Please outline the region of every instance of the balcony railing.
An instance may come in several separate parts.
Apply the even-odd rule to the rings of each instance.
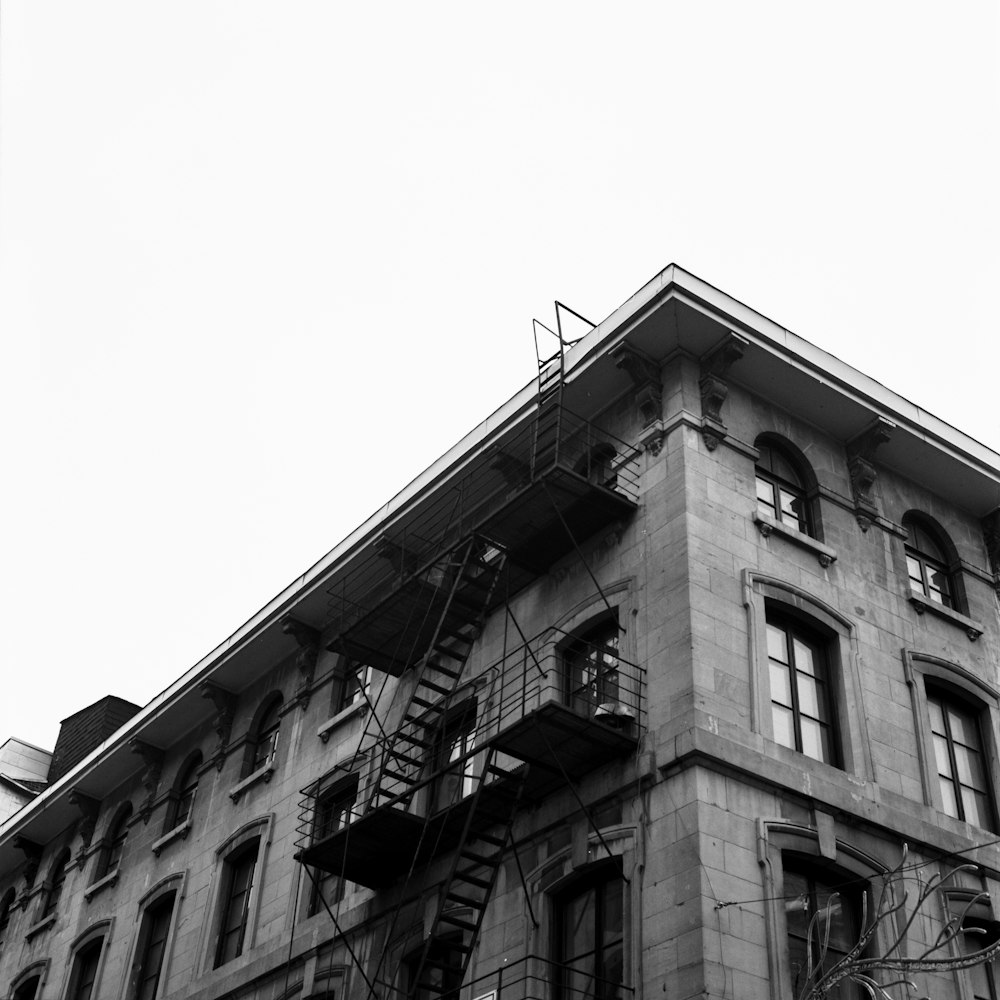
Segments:
[[[623,509],[638,502],[640,450],[615,437],[592,422],[561,408],[545,412],[541,430],[538,417],[474,455],[446,490],[437,492],[423,503],[417,503],[372,546],[367,556],[355,561],[351,570],[327,590],[332,624],[339,633],[350,628],[396,588],[422,571],[432,571],[435,561],[469,534],[478,532],[488,537],[491,520],[508,505],[557,474],[564,485],[571,480],[581,488],[588,487],[591,500],[605,496],[606,517],[622,516],[622,510],[613,511],[615,498]],[[579,503],[579,497],[570,501],[564,489],[563,503]]]
[[[371,784],[381,772],[389,747],[409,735],[434,749],[425,753],[421,767],[395,782],[382,781],[383,797],[377,805],[423,815],[453,805],[467,795],[483,769],[483,760],[490,745],[501,750],[493,765],[510,773],[537,758],[546,757],[547,773],[562,766],[577,776],[608,759],[635,740],[646,724],[645,671],[611,646],[585,642],[557,628],[550,628],[480,670],[470,663],[470,679],[437,705],[442,709],[387,736],[377,738],[360,755],[360,768],[339,767],[303,790],[298,843],[303,848],[319,840],[317,823],[323,801],[350,776],[359,783],[355,801],[340,821],[348,825],[369,810]],[[567,675],[567,650],[573,649],[574,677]],[[449,724],[459,713],[468,723],[460,730]],[[548,730],[541,720],[555,720]]]

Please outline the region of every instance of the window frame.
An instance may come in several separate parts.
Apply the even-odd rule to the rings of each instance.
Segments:
[[[973,952],[982,950],[1000,939],[1000,922],[994,916],[987,892],[956,888],[944,891],[945,921],[963,917],[961,927],[980,926],[988,935],[977,948],[964,948],[968,938],[961,930],[952,941],[954,956],[960,957]],[[980,967],[984,969],[988,995],[984,996],[976,992],[971,968],[958,970],[961,1000],[1000,1000],[1000,960],[995,960],[991,963],[983,963]]]
[[[124,852],[134,811],[131,802],[124,802],[114,812],[103,837],[94,874],[94,885],[116,874],[121,869]]]
[[[902,516],[901,525],[905,533],[904,550],[909,587],[912,592],[941,607],[961,613],[963,609],[961,598],[955,579],[955,567],[956,559],[953,545],[940,527],[927,516],[918,511],[910,510]],[[933,586],[932,579],[935,573],[942,578],[943,586]],[[913,586],[916,580],[911,562],[916,564],[920,587]],[[918,545],[918,533],[923,536],[927,544],[924,548]],[[942,600],[935,600],[932,593],[938,593]]]
[[[199,965],[206,974],[222,967],[215,964],[223,921],[222,902],[226,879],[225,867],[231,858],[252,840],[257,842],[257,851],[254,872],[254,880],[247,906],[247,916],[245,930],[240,954],[223,964],[229,965],[244,958],[255,946],[264,881],[267,873],[266,860],[274,823],[273,814],[267,814],[251,820],[234,833],[216,849],[215,873],[209,911],[212,918],[202,946],[202,955]]]
[[[62,896],[72,863],[72,855],[69,847],[63,847],[54,857],[49,869],[48,876],[45,883],[44,896],[39,914],[39,922],[51,917],[57,918],[59,903]]]
[[[603,706],[620,706],[622,683],[621,672],[623,631],[615,608],[614,613],[606,612],[590,619],[567,636],[559,645],[559,660],[563,689],[563,702],[571,711],[592,719]],[[582,685],[574,675],[575,668],[592,662],[594,666],[593,678]],[[613,634],[613,642],[595,641],[597,636]],[[593,686],[593,697],[588,697],[583,693]],[[615,679],[610,684],[608,680],[612,675]]]
[[[623,873],[636,871],[638,856],[635,827],[630,824],[613,823],[595,831],[587,824],[578,822],[571,826],[571,843],[553,854],[527,875],[526,882],[534,900],[533,907],[538,919],[536,924],[529,927],[525,951],[530,956],[526,972],[538,981],[550,981],[557,953],[555,935],[556,909],[560,895],[588,873],[596,865],[614,863]],[[634,996],[636,973],[641,967],[639,934],[635,930],[642,925],[642,909],[637,884],[634,880],[623,883],[623,968],[624,990]]]
[[[821,541],[818,519],[815,513],[817,490],[817,481],[811,467],[802,454],[787,439],[768,432],[757,436],[754,445],[757,455],[754,462],[755,490],[754,495],[758,510],[783,528]],[[763,466],[761,462],[765,449],[770,456],[776,456],[786,464],[797,481]],[[783,491],[801,504],[801,514],[785,511],[781,495]],[[771,492],[771,503],[765,503],[760,496],[760,483],[765,483]]]
[[[842,769],[836,703],[832,690],[829,648],[830,637],[818,631],[800,618],[777,611],[766,609],[765,631],[767,636],[772,737],[777,743],[812,759]],[[805,724],[808,720],[816,723],[827,737],[827,756],[819,757],[805,749]],[[778,708],[790,713],[792,745],[777,739],[775,721]],[[788,704],[778,701],[773,681],[775,667],[788,670]],[[802,704],[808,676],[813,678],[817,687],[816,710],[810,713]],[[785,660],[779,659],[772,648],[771,638],[774,631],[781,632]],[[806,670],[799,648],[805,648],[811,656],[812,670]],[[825,712],[821,704],[826,701]]]
[[[339,830],[344,826],[343,817],[350,815],[357,802],[360,776],[358,772],[354,772],[333,783],[319,795],[313,821],[312,837],[314,842]],[[347,880],[338,874],[315,871],[315,881],[307,876],[308,896],[306,918],[325,912],[324,902],[330,906],[340,902],[346,893]],[[338,812],[339,817],[333,829],[320,828],[321,807],[331,803],[341,803],[347,807]],[[331,893],[325,892],[328,886],[334,887]]]
[[[767,946],[770,1000],[798,1000],[792,993],[790,956],[785,908],[785,869],[825,871],[845,883],[865,881],[865,891],[871,894],[875,883],[892,870],[870,855],[836,837],[833,817],[825,813],[815,812],[817,826],[808,826],[780,818],[758,819],[758,859],[763,877],[762,890]],[[884,954],[892,928],[880,925],[876,930],[871,945],[873,951]],[[867,910],[874,912],[871,903]]]
[[[12,1000],[36,1000],[40,997],[48,979],[51,964],[51,960],[47,958],[33,962],[24,968],[11,980],[9,992]],[[30,995],[24,994],[19,998],[17,992],[33,981],[34,980],[34,990]]]
[[[476,738],[480,725],[478,696],[470,689],[466,696],[446,709],[442,716],[429,729],[432,746],[429,752],[428,769],[433,778],[427,788],[427,812],[432,814],[455,805],[473,792],[477,775]],[[456,758],[460,763],[451,764]]]
[[[866,715],[862,709],[861,682],[856,624],[838,610],[794,584],[751,569],[743,569],[743,597],[748,626],[750,730],[764,738],[768,755],[800,768],[803,755],[778,743],[774,738],[769,662],[767,646],[768,615],[802,621],[807,629],[825,637],[829,686],[840,763],[829,764],[810,758],[812,766],[827,767],[868,780],[872,780],[873,764]]]
[[[903,654],[904,675],[910,690],[924,803],[950,822],[957,824],[956,831],[967,837],[965,821],[946,812],[939,784],[927,691],[938,692],[964,706],[975,715],[982,745],[981,750],[985,766],[990,810],[994,831],[1000,831],[1000,770],[995,764],[1000,746],[1000,691],[963,666],[935,655],[905,648]]]
[[[126,980],[123,996],[128,1000],[137,1000],[140,974],[144,966],[147,954],[149,929],[148,922],[149,915],[168,900],[172,900],[170,916],[168,922],[153,1000],[161,994],[163,985],[168,979],[177,923],[186,881],[186,873],[177,873],[166,877],[157,882],[139,901],[135,925],[138,929],[133,939],[125,970]]]
[[[366,708],[370,705],[371,692],[374,680],[374,669],[370,664],[352,661],[345,665],[339,675],[336,696],[335,717],[351,709],[360,711],[362,706]],[[359,678],[364,675],[364,682],[359,684]]]
[[[620,858],[604,858],[587,866],[568,881],[564,881],[553,899],[552,950],[556,982],[554,995],[562,999],[576,995],[576,991],[567,992],[566,976],[570,962],[593,954],[595,969],[600,965],[599,957],[607,947],[601,939],[608,929],[599,921],[605,906],[602,890],[613,882],[619,884],[621,921],[618,940],[610,944],[620,946],[622,969],[621,982],[614,984],[605,976],[595,971],[592,979],[601,981],[600,989],[595,981],[594,1000],[617,1000],[627,987],[627,970],[629,959],[626,931],[626,914],[627,884],[624,879]],[[588,943],[592,945],[591,951],[571,956],[566,956],[564,935],[568,905],[589,892],[594,892],[593,925]]]
[[[85,1000],[94,1000],[102,995],[100,991],[108,952],[115,921],[114,917],[98,921],[78,936],[70,945],[64,983],[61,995],[65,1000],[80,1000],[78,993],[80,987],[79,978],[81,974],[81,958],[97,948],[98,951],[91,988]]]
[[[171,802],[164,834],[183,826],[190,827],[194,807],[201,778],[201,769],[204,765],[204,758],[200,749],[192,752],[185,758],[177,772],[171,792]]]
[[[284,704],[284,699],[281,691],[272,691],[261,701],[255,714],[249,730],[243,777],[246,778],[273,768],[277,757]]]

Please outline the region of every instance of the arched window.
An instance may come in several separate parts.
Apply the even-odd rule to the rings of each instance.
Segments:
[[[611,706],[612,714],[620,702],[619,647],[619,626],[616,618],[608,617],[578,634],[564,650],[563,655],[566,680],[567,704],[576,711],[591,717],[603,706]]]
[[[759,509],[782,524],[806,534],[815,534],[807,497],[808,482],[801,462],[795,458],[788,447],[770,437],[761,437],[756,441],[759,457],[756,464],[756,495]]]
[[[926,519],[908,512],[903,518],[903,525],[907,533],[907,539],[905,545],[906,559],[911,591],[947,608],[955,608],[955,587],[944,540]]]
[[[268,765],[276,753],[281,719],[280,712],[283,701],[280,693],[274,693],[262,704],[251,732],[251,742],[252,752],[249,759],[247,774],[252,774]]]
[[[118,869],[120,865],[129,828],[129,821],[132,815],[132,807],[130,803],[120,808],[110,826],[105,838],[105,843],[100,856],[97,873],[97,879],[102,878]]]
[[[196,751],[187,760],[178,772],[173,791],[175,796],[172,812],[168,824],[168,829],[174,829],[189,821],[192,811],[199,780],[199,770],[203,761],[201,751]]]
[[[861,932],[862,897],[865,890],[862,882],[818,865],[809,865],[798,859],[790,858],[784,867],[784,892],[790,978],[793,997],[800,997],[807,983],[814,982],[848,954],[857,945]],[[842,991],[830,995],[847,997],[852,994]]]
[[[835,765],[839,765],[827,649],[830,641],[823,635],[794,618],[769,610],[766,623],[773,736],[776,742],[820,761]]]
[[[622,996],[625,979],[625,957],[624,884],[618,863],[597,864],[586,876],[574,881],[556,900],[556,927],[558,996],[566,999],[586,997],[596,1000],[611,1000]]]
[[[250,918],[250,909],[259,850],[259,840],[255,839],[243,844],[226,858],[224,865],[224,880],[221,901],[221,920],[215,955],[214,967],[218,968],[242,954],[247,944],[247,934]]]
[[[82,937],[82,941],[76,945],[69,985],[66,994],[66,1000],[91,1000],[99,996],[98,985],[102,971],[104,948],[109,921],[102,921],[95,930],[86,932]]]
[[[65,848],[55,859],[51,868],[48,883],[48,887],[42,913],[43,919],[57,912],[58,906],[65,882],[68,866],[71,856],[69,849]]]
[[[13,990],[12,994],[13,1000],[33,1000],[37,997],[41,981],[41,975],[33,975],[18,984]]]
[[[177,893],[173,891],[160,896],[144,910],[130,978],[128,996],[133,1000],[154,1000],[161,977]]]
[[[4,939],[11,919],[13,908],[16,898],[16,893],[13,887],[9,887],[0,900],[0,942]]]

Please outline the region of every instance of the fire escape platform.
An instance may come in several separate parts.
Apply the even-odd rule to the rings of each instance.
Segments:
[[[461,841],[467,816],[472,806],[472,797],[468,796],[439,811],[428,820],[396,806],[385,805],[363,815],[344,828],[304,849],[298,857],[301,862],[373,889],[386,888],[407,875],[412,868],[417,869],[438,857],[454,850]],[[487,784],[478,795],[477,818],[481,821],[472,823],[473,829],[483,830],[497,823],[511,800],[513,779]]]
[[[506,576],[495,590],[486,611],[494,609],[574,549],[574,539],[581,541],[635,512],[636,501],[614,488],[596,483],[562,465],[554,465],[531,481],[514,489],[498,507],[482,517],[472,533],[505,549],[508,557]],[[366,615],[342,632],[330,645],[353,660],[397,677],[426,654],[442,612],[449,609],[441,634],[467,632],[481,623],[484,595],[475,586],[461,585],[449,606],[449,581],[440,561],[394,585]]]
[[[586,717],[555,701],[540,706],[489,740],[498,751],[525,763],[514,766],[505,778],[488,783],[481,789],[471,829],[484,830],[494,826],[509,807],[513,788],[518,784],[525,764],[529,765],[522,795],[525,801],[539,800],[565,787],[566,779],[576,780],[604,763],[634,752],[637,744],[636,726],[627,721],[623,729]],[[457,848],[474,798],[468,796],[437,812],[429,819],[404,810],[402,805],[385,804],[354,819],[349,825],[301,850],[299,861],[373,889],[389,887],[410,872]]]
[[[478,529],[480,533],[505,548],[510,561],[530,572],[521,586],[530,581],[531,575],[544,573],[556,562],[574,549],[574,539],[582,542],[600,530],[631,515],[636,509],[636,502],[618,490],[592,482],[582,475],[560,465],[555,465],[531,482],[519,488],[496,510],[484,518]]]
[[[498,750],[531,765],[523,794],[526,800],[541,798],[565,784],[564,776],[576,780],[609,761],[635,752],[638,741],[638,729],[630,719],[617,726],[587,717],[556,701],[550,701],[543,704],[499,732],[491,741]]]

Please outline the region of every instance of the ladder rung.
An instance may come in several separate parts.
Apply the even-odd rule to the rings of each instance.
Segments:
[[[433,748],[434,744],[429,741],[420,738],[410,733],[400,730],[397,734],[397,739],[402,739],[412,744],[428,750]]]
[[[503,847],[506,842],[506,838],[498,838],[488,834],[482,833],[477,833],[475,838],[498,848]]]
[[[478,908],[483,906],[483,901],[449,890],[445,898],[455,902],[460,905]]]
[[[468,921],[451,915],[447,913],[442,913],[439,918],[440,921],[444,921],[450,924],[472,932],[477,931],[477,925]]]
[[[473,885],[476,885],[484,889],[490,889],[491,882],[470,874],[472,868],[465,872],[461,871],[455,871],[455,878]]]
[[[425,687],[443,696],[451,695],[451,689],[449,689],[422,678],[420,681],[418,686]]]
[[[391,771],[390,769],[386,768],[383,772],[384,777],[388,777],[395,780],[399,780],[411,785],[416,784],[418,779],[409,777],[398,772]]]
[[[435,664],[433,667],[434,671],[442,674],[456,680],[461,676],[461,670],[456,671],[445,668],[439,664]],[[435,649],[441,652],[441,647],[436,645]]]
[[[422,766],[424,762],[423,758],[415,757],[410,756],[398,750],[394,749],[387,752],[387,757],[391,760],[401,762],[413,766]]]
[[[494,867],[499,864],[499,860],[495,857],[481,855],[464,847],[460,852],[463,858],[467,859],[474,862],[479,865],[490,867]]]

